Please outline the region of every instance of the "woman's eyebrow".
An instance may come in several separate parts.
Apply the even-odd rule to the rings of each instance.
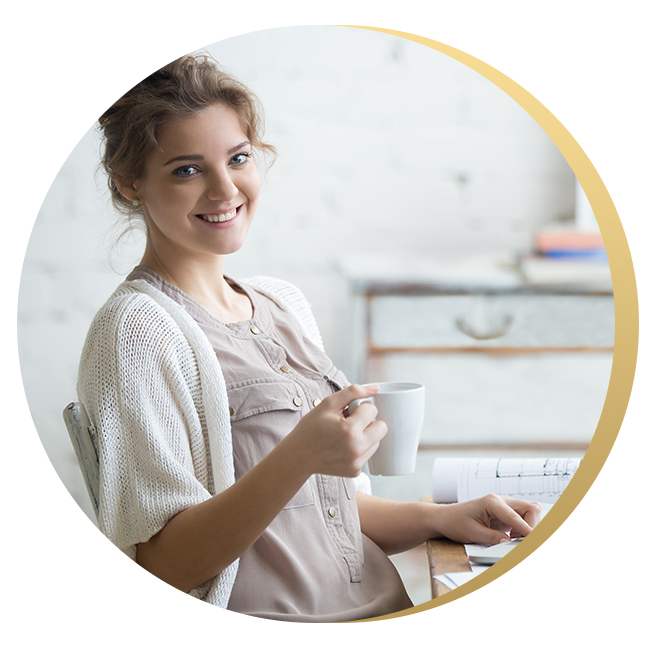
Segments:
[[[176,156],[164,163],[163,167],[180,160],[196,161],[205,159],[202,155],[198,154],[192,155],[186,155]]]
[[[227,154],[231,154],[235,152],[243,147],[252,144],[247,140],[243,142],[228,150]]]

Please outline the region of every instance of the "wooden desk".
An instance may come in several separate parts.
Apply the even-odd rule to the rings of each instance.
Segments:
[[[438,580],[433,576],[454,572],[471,572],[470,564],[463,544],[444,539],[427,540],[426,546],[431,583],[432,599],[452,591],[448,587]]]

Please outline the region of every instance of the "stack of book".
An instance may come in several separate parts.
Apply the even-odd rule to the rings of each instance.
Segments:
[[[535,236],[535,254],[525,255],[520,259],[520,268],[526,282],[533,284],[605,284],[612,283],[605,248],[601,234],[597,231],[583,231],[572,229],[557,229],[537,232]]]
[[[606,260],[605,248],[602,236],[599,231],[560,230],[538,231],[535,236],[535,247],[538,255],[543,257],[573,259],[577,258]]]

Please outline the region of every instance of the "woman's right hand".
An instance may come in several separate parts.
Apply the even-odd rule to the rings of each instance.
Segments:
[[[347,405],[355,399],[371,397],[377,393],[378,387],[353,384],[323,399],[321,403],[301,419],[299,423],[289,435],[298,446],[305,467],[313,474],[321,474],[353,478],[358,476],[367,460],[374,454],[387,431],[386,423],[375,419],[378,412],[373,404],[365,402],[360,404],[351,416],[347,414]]]

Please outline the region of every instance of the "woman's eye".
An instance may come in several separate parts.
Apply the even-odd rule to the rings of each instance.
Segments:
[[[232,164],[240,166],[246,164],[251,157],[252,157],[252,153],[247,153],[239,153],[234,156],[231,160]]]
[[[189,177],[194,175],[200,171],[196,167],[191,165],[187,165],[174,170],[174,174],[181,177]]]

